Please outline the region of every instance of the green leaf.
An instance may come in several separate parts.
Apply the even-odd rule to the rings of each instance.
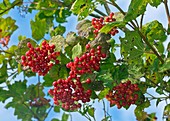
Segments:
[[[110,89],[108,88],[103,88],[105,89],[101,91],[98,96],[99,100],[104,99],[102,98],[106,98],[105,97],[108,93]]]
[[[56,20],[58,23],[63,23],[68,21],[65,19],[71,15],[71,11],[65,7],[61,6],[63,7],[61,7],[57,10],[55,14]]]
[[[147,38],[150,43],[156,47],[161,54],[164,52],[164,48],[163,43],[166,39],[167,38],[165,28],[164,30],[163,25],[156,20],[153,21],[148,23],[143,26],[142,31]]]
[[[130,77],[134,79],[140,79],[143,75],[144,77],[144,73],[142,71],[142,65],[138,64],[137,65],[135,64],[130,64],[128,68],[129,77]]]
[[[31,20],[30,22],[32,31],[32,37],[36,40],[38,41],[39,40],[43,38],[45,34],[46,30],[46,20],[45,19],[39,20],[40,19],[35,19],[35,21]]]
[[[69,115],[65,113],[63,113],[62,117],[62,121],[68,121]]]
[[[156,92],[160,94],[160,95],[163,94],[164,94],[163,89],[159,87],[157,87]]]
[[[12,96],[16,98],[17,96],[18,100],[21,100],[22,95],[25,93],[26,89],[26,82],[28,81],[24,80],[23,82],[19,81],[14,83],[15,84],[9,85],[8,86],[11,97]],[[19,88],[18,89],[18,87],[19,87]]]
[[[98,79],[103,82],[106,87],[112,88],[113,86],[113,80],[112,75],[109,71],[105,70],[107,71],[103,70],[104,71],[101,70],[97,75],[97,79]]]
[[[121,28],[125,27],[126,24],[124,22],[120,21],[114,21],[116,22],[111,22],[107,24],[100,29],[100,32],[102,32],[106,34],[111,31],[112,28],[116,27]]]
[[[5,59],[5,56],[2,54],[0,54],[0,64],[2,64],[4,59]]]
[[[159,97],[156,102],[156,108],[158,106],[161,101],[161,99]]]
[[[10,94],[9,96],[8,91],[4,90],[1,88],[0,89],[0,93],[1,97],[0,95],[0,101],[2,101],[4,103],[6,99],[10,98]]]
[[[132,0],[129,6],[128,11],[125,16],[124,21],[126,22],[136,19],[139,15],[144,14],[145,10],[146,12],[146,7],[149,0]]]
[[[73,47],[72,50],[72,59],[76,58],[74,57],[79,57],[82,53],[82,47],[79,43]]]
[[[60,52],[60,56],[57,58],[61,63],[61,65],[65,65],[70,62],[70,60],[65,54],[61,53]]]
[[[163,1],[159,0],[150,0],[150,2],[149,2],[151,6],[156,7],[158,7],[161,3]]]
[[[95,91],[99,91],[104,89],[103,82],[101,81],[93,81],[92,83],[91,81],[90,89],[91,89]]]
[[[1,16],[0,20],[0,24],[1,22],[0,27],[1,31],[0,38],[5,38],[3,37],[9,36],[19,27],[15,24],[16,20],[13,20],[11,17],[3,18]]]
[[[43,77],[44,83],[43,81],[43,86],[49,87],[53,85],[52,84],[54,80],[50,75],[51,74],[47,74]]]
[[[142,31],[146,36],[147,36],[148,40],[153,42],[155,40],[161,40],[159,41],[164,42],[166,40],[167,36],[165,34],[165,29],[164,29],[162,24],[156,20],[153,21],[148,23],[143,26]]]
[[[60,111],[60,107],[59,106],[55,106],[54,108],[54,112],[55,112],[59,113]]]
[[[15,55],[15,50],[17,50],[19,48],[15,45],[13,45],[5,51],[8,52],[4,55],[8,58],[9,58]]]
[[[170,104],[167,104],[164,109],[163,115],[165,116],[163,117],[167,117],[167,121],[170,119]]]
[[[50,121],[61,121],[58,119],[54,118]]]
[[[22,121],[27,121],[32,119],[33,118],[33,114],[32,113],[26,106],[19,102],[16,102],[14,99],[13,101],[8,103],[6,106],[6,108],[13,107],[15,111],[14,110],[14,115],[17,115],[17,119],[22,119]]]
[[[95,109],[93,108],[89,108],[88,110],[88,114],[92,117],[94,117],[94,115]]]
[[[58,26],[53,29],[55,30],[52,30],[50,34],[51,36],[62,35],[65,33],[66,29],[65,27],[59,24]]]
[[[7,60],[6,62],[4,59],[3,64],[0,68],[0,84],[6,81],[8,77],[7,70]]]
[[[162,67],[159,68],[159,72],[164,72],[168,70],[170,70],[170,58],[168,58],[162,66]]]
[[[139,105],[135,108],[134,112],[136,116],[137,120],[143,120],[147,118],[147,114],[148,113],[144,112],[144,109],[150,106],[150,102],[151,101],[147,100],[145,102]]]
[[[76,0],[72,5],[71,10],[74,14],[78,14],[78,20],[81,20],[85,18],[91,13],[92,13],[95,7],[94,2],[91,1],[93,0],[86,0],[88,1],[80,0]]]
[[[126,31],[125,34],[125,38],[120,38],[121,42],[121,53],[127,61],[135,61],[135,59],[137,63],[138,62],[141,56],[142,54],[143,56],[144,50],[144,45],[142,41],[142,39],[138,33],[137,31]]]
[[[18,62],[17,64],[16,59],[13,58],[9,60],[9,64],[12,69],[13,67],[13,69],[18,67]]]
[[[128,66],[124,64],[121,65],[116,67],[114,71],[112,73],[112,77],[114,81],[111,81],[115,83],[115,80],[118,84],[119,83],[124,79],[128,78]],[[122,74],[122,72],[123,72],[123,73]]]

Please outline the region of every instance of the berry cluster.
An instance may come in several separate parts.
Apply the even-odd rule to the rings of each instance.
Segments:
[[[0,43],[0,45],[1,43],[3,47],[8,45],[10,38],[10,36],[5,36],[7,37],[1,38]]]
[[[138,95],[139,94],[135,93],[139,91],[138,85],[136,84],[131,84],[131,81],[128,81],[124,83],[121,83],[117,86],[113,88],[113,90],[109,92],[110,93],[106,95],[106,100],[107,98],[110,102],[110,105],[114,105],[116,104],[119,110],[123,105],[123,107],[126,106],[130,106],[131,104],[135,104],[135,103],[138,99]]]
[[[45,40],[42,42],[42,46],[41,48],[39,47],[34,48],[29,41],[27,44],[27,46],[29,49],[26,53],[26,54],[21,56],[22,62],[21,62],[23,66],[27,66],[30,67],[33,72],[37,72],[40,76],[43,75],[43,76],[46,75],[51,68],[54,64],[51,60],[55,61],[55,65],[56,64],[60,63],[58,62],[60,61],[56,59],[60,54],[60,52],[54,52],[55,46],[56,45],[49,45]]]
[[[100,61],[102,58],[106,58],[106,54],[101,52],[102,47],[100,46],[98,46],[96,50],[94,48],[90,49],[90,44],[87,44],[86,46],[87,52],[80,57],[78,58],[77,56],[74,60],[74,62],[70,62],[66,65],[68,69],[69,67],[70,71],[70,77],[68,78],[72,78],[76,76],[77,75],[81,75],[87,73],[92,73],[94,71],[98,71],[100,68]]]
[[[96,50],[94,49],[90,49],[90,45],[88,43],[86,46],[87,52],[80,57],[78,58],[77,56],[74,60],[74,62],[70,62],[66,65],[70,70],[68,78],[64,80],[65,79],[58,79],[58,80],[53,82],[54,89],[50,89],[49,92],[49,94],[53,96],[54,102],[57,106],[58,105],[62,104],[62,108],[66,110],[75,110],[81,107],[81,105],[80,101],[83,103],[89,102],[92,91],[90,89],[86,90],[84,88],[82,85],[82,82],[80,81],[81,75],[87,73],[91,73],[95,70],[99,70],[100,66],[100,62],[101,58],[105,58],[106,56],[106,54],[101,53],[102,46],[98,46]],[[91,79],[89,78],[87,79],[86,79],[85,83],[89,84],[91,83]]]
[[[99,18],[93,18],[92,21],[92,26],[96,29],[92,32],[95,34],[96,37],[98,34],[100,29],[107,24],[107,23],[116,21],[116,20],[114,17],[113,19],[114,13],[110,13],[110,15],[105,17],[105,18],[102,17],[98,19]],[[113,37],[117,32],[118,34],[118,30],[116,28],[112,28],[110,32],[108,33],[111,34]]]
[[[81,102],[85,103],[90,101],[91,91],[92,90],[84,90],[80,81],[80,78],[78,77],[70,81],[68,79],[64,80],[60,79],[56,81],[53,82],[54,89],[50,89],[49,92],[50,95],[53,95],[54,104],[59,105],[62,103],[62,108],[66,110],[76,110],[76,109],[81,107],[81,103],[78,101],[83,101]]]

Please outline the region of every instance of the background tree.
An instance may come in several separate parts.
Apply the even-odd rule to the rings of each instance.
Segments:
[[[147,113],[144,109],[149,108],[151,100],[156,100],[156,106],[161,102],[166,102],[163,114],[162,119],[170,120],[170,105],[169,101],[170,97],[170,52],[168,37],[170,33],[170,16],[168,2],[167,0],[131,0],[128,11],[124,11],[114,0],[66,0],[62,1],[56,0],[50,0],[42,1],[38,0],[30,1],[14,0],[16,1],[4,0],[0,4],[0,57],[0,101],[4,103],[8,99],[12,97],[11,102],[7,103],[5,107],[7,108],[11,107],[15,109],[15,114],[18,119],[27,120],[33,120],[44,121],[52,110],[56,112],[64,111],[61,119],[51,119],[54,121],[72,119],[71,112],[77,112],[89,120],[96,120],[94,104],[95,100],[102,101],[103,105],[104,116],[103,121],[107,121],[112,120],[112,116],[107,111],[105,105],[106,100],[110,103],[110,107],[117,106],[118,109],[123,108],[127,109],[132,105],[136,105],[134,112],[137,120],[143,121],[148,120],[153,121],[157,119],[155,112]],[[14,41],[10,39],[13,33],[18,27],[15,20],[10,17],[4,17],[8,12],[16,6],[22,15],[35,11],[37,12],[33,20],[29,21],[32,32],[32,39],[22,35],[18,36],[19,44],[8,47],[8,41]],[[160,4],[164,5],[168,23],[165,28],[158,20],[151,21],[145,24],[142,23],[145,16],[146,7],[150,5],[157,8]],[[66,29],[63,23],[67,23],[67,18],[74,14],[77,17],[78,21],[76,28],[78,33],[70,32],[64,37]],[[36,84],[29,84],[29,77],[37,76]],[[154,88],[159,97],[148,92],[149,88]],[[114,36],[120,32],[125,33],[117,40]],[[105,8],[105,12],[101,11],[98,7],[100,5]],[[109,8],[114,7],[120,12],[114,12]],[[16,78],[23,75],[23,79],[19,80]],[[44,39],[47,35],[51,39]],[[168,42],[167,47],[162,44]],[[49,91],[44,91],[44,89]]]

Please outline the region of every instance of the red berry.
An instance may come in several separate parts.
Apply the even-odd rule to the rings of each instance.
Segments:
[[[32,46],[30,42],[28,42],[27,45],[28,48],[31,48]]]
[[[86,47],[87,51],[90,47],[90,44],[87,44]]]
[[[90,84],[91,83],[91,79],[89,77],[86,81],[87,84]]]

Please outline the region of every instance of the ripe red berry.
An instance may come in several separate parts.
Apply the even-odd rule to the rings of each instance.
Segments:
[[[90,47],[90,44],[87,44],[86,47],[87,51]]]
[[[32,46],[30,42],[28,42],[27,45],[28,48],[31,48]]]
[[[91,79],[89,77],[86,81],[87,84],[90,84],[91,83]]]

